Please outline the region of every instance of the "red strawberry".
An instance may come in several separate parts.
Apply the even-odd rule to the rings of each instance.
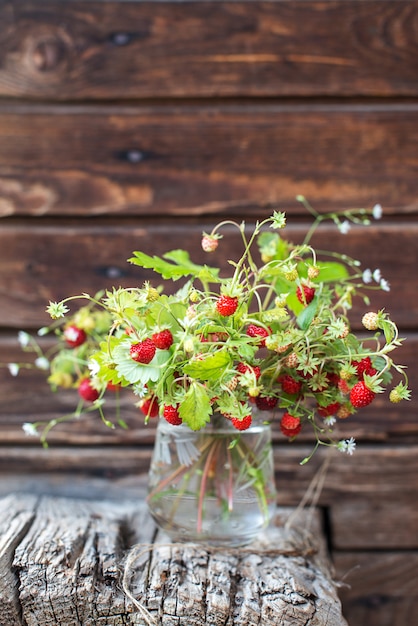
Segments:
[[[281,383],[284,392],[290,394],[298,394],[301,390],[302,386],[302,382],[296,380],[290,375],[287,374],[282,376],[277,380]]]
[[[272,396],[258,396],[255,400],[256,406],[257,406],[259,410],[263,410],[268,411],[274,409],[277,404],[277,398],[276,398]]]
[[[296,295],[298,299],[302,304],[307,305],[313,300],[315,293],[315,288],[307,286],[308,285],[302,285],[301,287],[299,286],[296,291]]]
[[[250,337],[254,338],[258,337],[262,338],[262,341],[260,341],[260,344],[263,348],[265,345],[265,339],[270,333],[265,328],[261,327],[258,326],[254,324],[250,324],[246,330],[246,334]]]
[[[226,295],[221,295],[218,299],[216,303],[216,307],[221,316],[227,317],[234,314],[238,306],[238,298]]]
[[[99,392],[93,387],[89,378],[83,378],[80,382],[78,386],[78,392],[81,397],[88,402],[92,402],[96,401],[99,397]]]
[[[373,375],[377,372],[372,367],[372,365],[370,357],[365,357],[359,361],[352,361],[352,365],[356,368],[357,375],[361,380],[365,373],[369,375]]]
[[[120,384],[115,384],[111,382],[108,382],[106,388],[108,391],[117,392],[121,390],[122,389],[122,385]]]
[[[82,329],[74,325],[70,325],[64,329],[63,334],[67,344],[71,347],[77,347],[81,345],[86,341],[87,337],[86,332]]]
[[[286,412],[283,416],[280,423],[280,427],[281,431],[285,436],[290,437],[294,437],[300,433],[302,426],[300,418],[293,416]]]
[[[256,366],[251,366],[247,364],[240,362],[237,366],[237,370],[242,374],[249,372],[254,374],[256,380],[260,379],[261,373],[260,367]]]
[[[130,355],[133,360],[139,363],[146,364],[150,363],[154,357],[156,351],[156,347],[153,341],[149,337],[143,341],[131,345],[130,350]]]
[[[337,401],[326,406],[320,406],[317,408],[318,414],[322,416],[323,417],[331,416],[335,414],[339,409],[341,405]]]
[[[148,417],[153,418],[157,417],[159,413],[159,406],[157,398],[155,396],[151,396],[141,401],[140,406],[142,413]]]
[[[373,400],[375,396],[375,393],[365,385],[364,381],[360,381],[352,387],[350,394],[350,402],[354,407],[359,408],[369,405]]]
[[[178,425],[182,424],[182,420],[179,414],[178,410],[178,406],[169,405],[165,405],[163,409],[163,415],[167,422],[171,424],[172,425]]]
[[[231,418],[231,422],[236,429],[241,431],[246,430],[251,426],[252,420],[252,415],[248,415],[241,419],[234,417]]]
[[[202,236],[201,243],[202,249],[206,252],[212,252],[216,250],[218,246],[219,241],[218,243],[219,236],[209,235],[205,233],[204,232]]]
[[[173,343],[173,337],[171,332],[168,328],[159,332],[153,334],[151,338],[157,348],[163,350],[168,350]]]

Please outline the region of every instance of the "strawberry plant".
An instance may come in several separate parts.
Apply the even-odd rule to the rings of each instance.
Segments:
[[[333,446],[351,455],[355,446],[354,440],[334,440],[333,426],[338,419],[345,419],[366,408],[376,396],[388,389],[392,403],[411,398],[405,368],[392,360],[393,352],[401,343],[396,325],[385,311],[371,311],[367,291],[375,289],[389,290],[389,286],[378,270],[361,270],[359,262],[344,255],[316,251],[310,243],[314,232],[326,219],[333,222],[345,234],[352,223],[368,224],[371,214],[380,218],[380,207],[324,214],[316,213],[304,198],[298,198],[313,215],[312,226],[301,244],[293,244],[282,235],[287,222],[285,214],[278,211],[249,230],[244,223],[224,221],[202,236],[202,249],[215,259],[217,249],[223,245],[222,229],[226,225],[237,228],[243,243],[242,257],[230,263],[231,273],[224,277],[216,266],[195,264],[185,250],[173,250],[158,258],[136,250],[130,259],[131,264],[153,270],[158,282],[131,288],[115,288],[95,296],[83,295],[88,304],[72,315],[68,305],[79,296],[48,304],[48,310],[54,321],[51,328],[59,340],[52,353],[42,355],[36,342],[26,335],[24,348],[33,350],[48,370],[48,379],[52,387],[78,387],[83,403],[70,417],[78,417],[84,408],[98,411],[107,425],[113,426],[106,417],[106,398],[110,388],[129,389],[137,396],[137,404],[147,420],[158,415],[175,427],[182,424],[194,431],[201,430],[218,414],[240,431],[250,428],[254,405],[259,410],[277,413],[282,435],[293,441],[303,429],[311,428],[315,436],[315,451],[320,445]],[[373,341],[363,339],[351,330],[349,314],[354,297],[364,300],[363,327]],[[51,426],[36,422],[25,429],[40,433],[44,441]],[[180,281],[178,290],[169,296],[164,293],[165,281]],[[19,366],[10,363],[11,372],[15,373]]]

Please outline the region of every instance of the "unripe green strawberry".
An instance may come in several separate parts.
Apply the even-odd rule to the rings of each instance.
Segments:
[[[294,437],[301,432],[302,426],[300,418],[293,416],[287,412],[283,416],[280,423],[280,429],[283,434],[288,437]]]
[[[81,398],[89,402],[95,402],[99,397],[99,392],[93,387],[90,379],[86,377],[82,379],[79,383],[78,388],[78,392]]]
[[[143,288],[145,291],[146,300],[149,302],[153,302],[159,299],[160,297],[158,290],[153,287],[147,282],[145,282]]]
[[[368,405],[372,402],[375,397],[375,393],[370,389],[366,386],[363,380],[361,380],[352,387],[350,394],[350,402],[355,408],[359,408],[364,407]]]
[[[398,403],[402,401],[402,398],[396,388],[395,388],[390,391],[389,398],[392,403]]]
[[[69,346],[74,348],[79,346],[83,344],[86,340],[87,336],[86,332],[82,329],[74,325],[69,325],[64,329],[63,334],[66,342]]]
[[[377,330],[379,327],[379,317],[377,313],[372,312],[368,312],[363,316],[362,321],[363,326],[367,329],[372,331],[373,330]]]
[[[131,345],[130,350],[130,355],[133,360],[139,363],[143,364],[147,364],[151,362],[155,355],[156,347],[153,341],[149,338],[145,339],[145,340]]]
[[[218,299],[216,303],[216,307],[220,315],[226,317],[233,315],[238,307],[238,298],[236,297],[225,295],[221,295]]]
[[[151,338],[156,347],[161,350],[168,350],[173,343],[173,337],[171,332],[168,328],[153,334]]]
[[[168,405],[163,406],[163,416],[166,421],[172,425],[177,426],[182,424],[182,420],[179,414],[178,406]]]

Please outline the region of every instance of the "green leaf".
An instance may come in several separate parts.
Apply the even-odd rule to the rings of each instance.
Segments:
[[[348,270],[344,264],[337,262],[328,262],[318,261],[316,265],[320,268],[320,272],[318,276],[313,282],[332,282],[341,281],[345,279],[349,276]]]
[[[210,421],[210,417],[212,410],[209,397],[203,386],[198,384],[192,384],[186,393],[183,400],[179,406],[179,414],[184,423],[188,425],[192,430],[197,431],[204,427],[206,423]]]
[[[149,364],[141,364],[133,360],[130,355],[130,351],[131,341],[128,339],[121,342],[113,351],[113,355],[116,365],[116,372],[131,384],[135,384],[139,382],[145,384],[149,381],[155,382],[160,378],[163,366],[164,368],[172,355],[167,351],[157,350],[155,356]]]
[[[163,258],[154,255],[152,257],[140,251],[133,252],[134,256],[127,261],[145,268],[150,269],[159,274],[165,279],[177,280],[182,277],[189,276],[198,277],[202,275],[206,277],[210,280],[217,280],[217,276],[220,271],[216,268],[211,268],[193,263],[190,259],[189,252],[182,250],[175,250],[165,253]]]
[[[193,361],[184,366],[184,372],[189,376],[193,378],[212,382],[216,382],[221,378],[228,367],[230,366],[231,358],[226,349],[221,349],[214,353],[209,354],[200,360]]]
[[[155,255],[152,257],[140,251],[133,252],[134,256],[127,260],[128,261],[143,268],[150,269],[159,274],[165,279],[170,279],[174,281],[184,276],[190,275],[190,271],[189,268],[181,267],[168,262],[161,258]]]
[[[316,314],[317,310],[317,300],[315,297],[312,302],[308,306],[304,308],[298,316],[296,320],[298,325],[301,330],[307,330],[312,322]]]

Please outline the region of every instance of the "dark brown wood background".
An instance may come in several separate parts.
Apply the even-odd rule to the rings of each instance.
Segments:
[[[133,249],[153,253],[187,245],[200,260],[199,235],[224,216],[251,221],[267,216],[274,207],[288,211],[288,236],[296,241],[308,227],[308,218],[294,196],[304,194],[319,211],[382,203],[385,217],[370,228],[354,228],[345,237],[328,226],[315,240],[323,247],[347,250],[367,267],[380,268],[393,290],[377,294],[373,306],[389,310],[407,341],[398,358],[408,365],[412,388],[418,388],[415,364],[418,341],[417,253],[418,216],[418,2],[398,0],[291,1],[217,0],[181,2],[0,0],[0,337],[0,362],[19,360],[17,329],[34,330],[49,321],[44,311],[47,300],[110,286],[140,284],[146,276],[125,262]],[[417,608],[418,510],[418,436],[417,401],[394,406],[380,396],[375,404],[341,427],[341,433],[358,437],[359,447],[354,459],[335,457],[320,501],[337,575],[350,585],[342,589],[345,613],[353,626],[405,626],[413,622]],[[0,490],[53,488],[103,481],[125,484],[148,467],[154,428],[146,428],[128,396],[123,405],[131,430],[111,432],[93,418],[55,430],[48,452],[22,433],[21,422],[60,416],[72,407],[72,394],[52,395],[41,376],[24,371],[16,379],[0,368]],[[307,436],[291,446],[276,435],[277,477],[280,504],[297,504],[322,459],[321,454],[305,467],[297,465],[311,446]],[[352,314],[355,327],[364,309],[357,304]],[[240,243],[232,236],[229,257]]]

